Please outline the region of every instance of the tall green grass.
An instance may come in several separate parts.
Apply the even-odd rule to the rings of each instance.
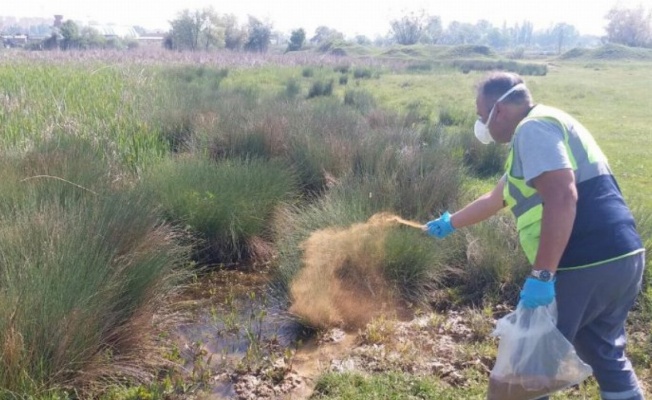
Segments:
[[[275,226],[279,251],[279,265],[276,286],[282,292],[288,290],[294,277],[302,267],[301,243],[315,231],[330,227],[344,228],[356,223],[365,221],[375,213],[388,211],[409,219],[425,222],[457,203],[463,194],[467,168],[457,131],[427,128],[419,131],[399,127],[368,131],[357,140],[361,145],[353,143],[349,147],[356,149],[352,171],[339,179],[323,197],[308,206],[287,208]],[[508,227],[500,230],[479,230],[472,236],[461,234],[445,242],[436,240],[413,230],[393,229],[385,244],[387,255],[384,266],[386,276],[410,302],[426,301],[433,290],[446,291],[447,286],[457,287],[445,301],[480,304],[484,301],[506,301],[514,293],[500,288],[514,287],[520,284],[521,274],[509,272],[519,258],[514,256],[518,251],[513,242],[515,237]],[[488,253],[481,253],[488,242],[497,244],[487,246]],[[481,269],[486,264],[490,264],[489,268]],[[507,245],[506,249],[498,246]]]
[[[169,158],[151,168],[143,177],[143,187],[158,203],[169,221],[181,227],[185,227],[203,241],[197,254],[201,262],[227,262],[238,261],[252,254],[247,239],[268,236],[268,226],[278,203],[292,200],[297,191],[295,178],[291,171],[280,163],[255,159],[232,159],[216,162],[200,157],[183,156],[178,158]]]
[[[170,127],[175,127],[177,134],[172,135],[175,150],[208,155],[215,160],[248,157],[282,160],[290,166],[298,177],[301,188],[307,193],[319,193],[323,191],[329,177],[338,177],[350,170],[356,148],[360,146],[358,140],[367,129],[368,123],[360,113],[336,99],[320,97],[307,101],[303,99],[287,100],[285,93],[272,93],[219,89],[219,101],[197,101],[189,112],[176,112],[173,104],[168,105],[169,112],[163,121]],[[183,99],[192,94],[184,94],[186,89],[178,89],[178,96]]]
[[[164,146],[159,140],[159,135],[147,119],[156,97],[153,93],[157,88],[150,71],[127,65],[109,65],[66,63],[62,65],[36,63],[32,65],[17,62],[0,65],[0,148],[27,148],[52,136],[61,134],[91,139],[102,143],[107,152],[114,152],[134,169],[166,152]]]
[[[132,365],[125,376],[138,375],[138,364],[147,365],[147,360],[135,361],[132,352],[149,338],[151,316],[178,283],[181,272],[175,268],[186,260],[186,248],[180,245],[178,232],[161,222],[158,214],[146,199],[131,190],[106,190],[103,186],[112,176],[109,165],[100,162],[86,163],[98,149],[82,141],[77,147],[70,141],[60,147],[54,145],[31,151],[23,161],[6,155],[0,164],[2,203],[0,211],[0,304],[4,305],[0,314],[0,389],[2,396],[39,395],[49,390],[74,386],[79,389],[103,376],[115,376],[122,365]],[[33,173],[41,174],[39,180]]]

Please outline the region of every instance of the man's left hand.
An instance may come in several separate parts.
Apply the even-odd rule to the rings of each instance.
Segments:
[[[520,293],[520,299],[519,306],[523,306],[525,308],[534,308],[550,304],[555,298],[555,279],[545,282],[532,277],[528,277],[525,282],[522,290]]]

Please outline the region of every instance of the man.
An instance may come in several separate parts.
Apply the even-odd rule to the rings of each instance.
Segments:
[[[521,290],[519,306],[531,308],[549,304],[556,298],[558,309],[558,328],[575,347],[579,356],[592,367],[600,387],[602,400],[642,400],[643,395],[630,362],[625,354],[625,320],[641,288],[645,253],[633,219],[604,155],[588,131],[569,115],[555,108],[535,104],[521,77],[512,73],[496,72],[488,75],[478,86],[476,102],[478,118],[474,130],[477,138],[484,143],[494,142],[510,144],[505,173],[494,189],[453,214],[445,213],[438,219],[428,222],[424,228],[432,236],[443,238],[457,229],[483,221],[507,206],[515,214],[520,243],[533,269]]]

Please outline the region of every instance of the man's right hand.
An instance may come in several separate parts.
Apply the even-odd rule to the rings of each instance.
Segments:
[[[520,293],[520,300],[518,306],[531,309],[541,306],[545,306],[553,302],[555,298],[555,279],[545,282],[532,277],[528,277],[525,282],[522,290]]]
[[[425,225],[423,229],[430,235],[435,237],[441,239],[447,236],[451,233],[455,231],[455,229],[452,225],[450,219],[450,215],[448,211],[446,211],[438,218],[429,222]]]

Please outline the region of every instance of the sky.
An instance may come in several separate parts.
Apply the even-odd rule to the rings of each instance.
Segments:
[[[94,21],[103,24],[139,25],[149,29],[169,29],[169,21],[175,18],[184,9],[194,10],[212,6],[218,14],[235,14],[241,24],[246,24],[250,15],[272,24],[274,30],[288,33],[295,29],[304,28],[309,38],[313,35],[315,28],[322,25],[342,32],[346,36],[365,35],[372,39],[389,32],[391,21],[411,12],[422,10],[427,14],[440,16],[445,27],[452,21],[475,23],[483,18],[496,26],[502,26],[505,21],[509,27],[527,20],[533,23],[535,31],[545,29],[556,23],[563,22],[573,25],[581,34],[604,35],[605,15],[615,6],[631,8],[641,6],[648,10],[652,8],[652,0],[422,0],[231,0],[225,1],[211,0],[2,0],[0,7],[0,16],[52,18],[53,14],[62,14],[64,18],[84,22]]]

